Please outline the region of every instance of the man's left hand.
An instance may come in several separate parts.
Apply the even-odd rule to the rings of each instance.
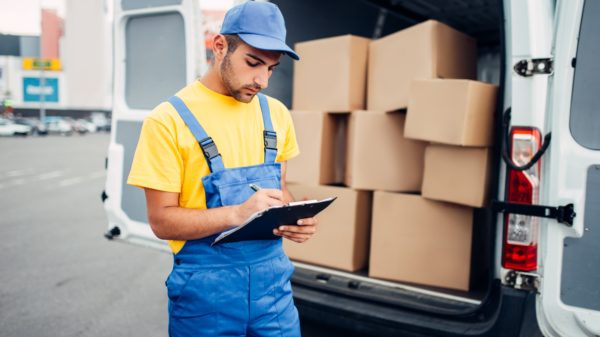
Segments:
[[[304,242],[312,237],[316,232],[317,220],[315,217],[298,220],[297,225],[285,225],[273,230],[273,233],[276,235],[281,236],[290,240],[300,243]]]

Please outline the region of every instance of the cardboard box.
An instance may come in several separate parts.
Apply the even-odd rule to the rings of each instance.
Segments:
[[[293,182],[317,185],[322,184],[333,184],[342,183],[344,179],[347,129],[349,115],[345,113],[327,113],[319,111],[302,111],[292,110],[291,115],[293,120],[300,153],[297,157],[288,161],[286,178],[288,182]]]
[[[473,209],[463,206],[427,200],[417,195],[399,194],[383,192],[375,192],[374,196],[369,277],[462,290],[469,290]]]
[[[294,260],[330,267],[347,271],[355,271],[367,267],[370,236],[370,228],[372,193],[368,191],[357,191],[342,187],[320,186],[314,186],[299,184],[291,184],[287,187],[297,200],[307,199],[321,199],[337,195],[337,200],[325,210],[317,216],[318,222],[318,231],[311,239],[303,243],[298,243],[288,240],[283,241],[284,248],[289,257]]]
[[[438,80],[415,80],[412,85],[410,101],[408,107],[405,134],[407,138],[416,139],[453,145],[470,146],[492,146],[494,137],[493,133],[494,113],[496,109],[497,86],[481,82],[466,80]]]
[[[473,38],[437,21],[429,20],[372,42],[369,47],[368,86],[367,109],[388,111],[406,108],[408,104],[410,84],[413,79],[422,78],[455,78],[472,79],[476,78],[476,43]]]
[[[429,199],[444,201],[476,207],[483,207],[487,205],[489,200],[489,192],[491,160],[491,148],[479,148],[438,145],[432,145],[427,146],[425,153],[425,168],[422,189],[422,196]]]
[[[364,109],[366,97],[367,60],[370,39],[349,35],[320,39],[295,44],[295,49],[303,61],[294,63],[292,108],[298,110],[317,110],[335,112],[347,112],[358,109]]]
[[[406,139],[403,135],[405,119],[405,114],[398,112],[364,111],[353,111],[350,116],[348,135],[348,148],[345,185],[358,189],[396,191],[420,191],[421,187],[424,161],[424,151],[427,143]]]

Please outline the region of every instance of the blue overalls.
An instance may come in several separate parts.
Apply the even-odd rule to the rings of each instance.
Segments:
[[[221,244],[210,247],[216,235],[201,239],[187,241],[180,252],[174,255],[174,267],[167,280],[169,303],[169,333],[170,337],[231,336],[300,336],[299,317],[293,302],[290,280],[294,268],[282,249],[282,240],[260,240]],[[208,208],[240,204],[247,200],[254,191],[248,186],[252,182],[264,188],[281,189],[281,165],[275,162],[277,151],[276,134],[273,129],[267,100],[264,95],[258,94],[264,125],[265,163],[260,165],[232,168],[225,168],[215,143],[206,133],[181,99],[174,95],[168,100],[176,109],[199,143],[212,173],[202,178]]]

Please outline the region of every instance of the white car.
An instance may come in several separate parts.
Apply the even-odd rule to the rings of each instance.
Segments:
[[[13,136],[17,135],[26,136],[31,133],[31,126],[17,124],[10,120],[4,118],[0,118],[0,136]]]
[[[52,116],[50,117],[46,117],[45,122],[46,127],[49,133],[64,135],[68,135],[68,136],[72,135],[74,131],[73,126],[62,117],[56,117]]]
[[[94,133],[98,131],[98,126],[94,123],[86,119],[79,119],[77,120],[76,121],[77,125],[82,129],[86,131],[84,132]]]

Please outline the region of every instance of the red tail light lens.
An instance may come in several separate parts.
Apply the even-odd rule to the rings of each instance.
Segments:
[[[520,214],[507,214],[505,218],[505,227],[502,264],[504,268],[525,271],[532,271],[537,269],[537,242],[539,222],[539,218]],[[508,184],[506,193],[508,202],[524,204],[537,204],[539,199],[540,161],[528,169],[520,171],[509,169],[507,173],[508,179]],[[540,132],[535,128],[516,127],[512,129],[510,139],[512,160],[518,165],[526,165],[541,146],[541,139]]]

